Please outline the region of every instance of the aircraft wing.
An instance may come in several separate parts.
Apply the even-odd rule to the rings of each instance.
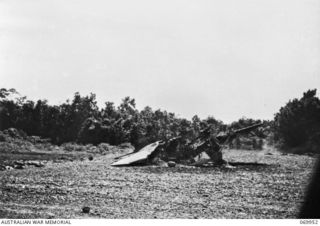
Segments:
[[[111,164],[111,166],[126,166],[140,163],[146,161],[149,157],[156,149],[159,146],[160,142],[161,141],[157,141],[157,142],[150,144],[146,146],[137,152],[133,153],[123,157],[119,160]]]

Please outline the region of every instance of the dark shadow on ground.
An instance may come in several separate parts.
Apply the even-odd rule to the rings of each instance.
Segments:
[[[281,166],[278,164],[271,164],[252,162],[229,162],[228,164],[233,167],[233,170],[241,170],[248,171],[263,172],[263,171],[267,170],[270,172],[278,169]]]
[[[169,172],[172,173],[188,173],[211,174],[216,171],[218,172],[221,171],[223,172],[228,171],[237,171],[241,170],[250,171],[264,171],[267,169],[271,171],[274,170],[280,166],[277,164],[270,164],[251,162],[229,162],[229,167],[228,165],[216,166],[199,166],[195,167],[183,165],[178,165],[174,167],[148,166],[135,166],[129,167],[131,166],[124,167],[127,168],[131,168],[132,170],[147,173],[160,174]]]
[[[229,165],[234,166],[271,166],[271,164],[262,163],[252,162],[228,162]]]

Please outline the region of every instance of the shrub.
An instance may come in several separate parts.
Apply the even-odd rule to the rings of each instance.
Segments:
[[[299,152],[320,152],[320,101],[318,97],[316,97],[316,89],[314,90],[308,90],[307,92],[303,93],[303,97],[300,99],[295,99],[291,100],[283,107],[280,110],[275,116],[274,122],[275,138],[276,141],[281,144],[281,148],[285,150],[299,150]]]

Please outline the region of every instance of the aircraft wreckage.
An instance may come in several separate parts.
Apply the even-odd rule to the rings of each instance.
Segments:
[[[239,135],[249,133],[262,125],[261,123],[233,131],[230,131],[226,133],[220,133],[215,137],[211,132],[211,126],[200,132],[199,136],[192,141],[187,143],[183,143],[181,137],[175,137],[167,141],[158,141],[148,145],[136,152],[117,157],[115,162],[110,165],[112,166],[124,166],[147,165],[157,164],[161,161],[192,165],[197,165],[194,159],[202,153],[206,153],[209,158],[207,161],[214,165],[221,165],[226,163],[222,157],[222,151],[223,147],[226,143],[230,142]]]

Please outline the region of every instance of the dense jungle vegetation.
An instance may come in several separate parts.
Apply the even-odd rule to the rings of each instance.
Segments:
[[[86,96],[82,96],[77,91],[72,100],[68,100],[59,105],[50,105],[47,100],[32,101],[21,95],[14,89],[1,88],[0,93],[0,130],[4,130],[12,127],[24,131],[26,134],[50,139],[52,143],[59,144],[70,142],[74,142],[82,144],[91,144],[108,143],[114,145],[129,142],[138,148],[157,140],[166,140],[176,136],[182,136],[185,141],[194,139],[202,129],[211,127],[214,133],[237,129],[257,123],[263,122],[263,127],[255,132],[253,136],[249,134],[243,139],[237,138],[230,146],[234,148],[261,149],[264,143],[273,144],[284,150],[293,150],[297,152],[318,152],[320,144],[320,101],[316,94],[316,90],[309,90],[303,94],[303,98],[291,100],[276,113],[273,121],[266,121],[243,118],[230,124],[226,124],[212,116],[202,119],[196,115],[190,120],[178,117],[174,114],[160,109],[155,110],[147,106],[141,110],[137,110],[135,99],[126,96],[118,107],[111,102],[105,102],[104,108],[99,108],[96,99],[96,95],[92,93]]]

